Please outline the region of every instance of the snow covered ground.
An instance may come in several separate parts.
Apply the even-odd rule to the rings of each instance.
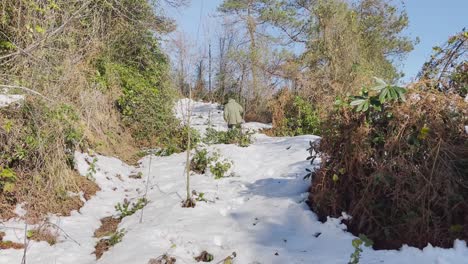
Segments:
[[[167,253],[177,259],[177,263],[196,263],[194,257],[204,250],[213,254],[216,259],[210,263],[217,263],[235,251],[237,255],[233,263],[244,264],[347,263],[353,250],[351,242],[355,237],[346,231],[340,219],[331,218],[325,223],[321,223],[305,203],[309,181],[303,180],[304,170],[308,166],[306,149],[309,141],[319,139],[314,136],[304,136],[289,138],[271,138],[257,133],[254,144],[246,148],[230,145],[215,145],[207,148],[211,151],[219,151],[223,157],[233,161],[233,177],[216,180],[212,176],[195,174],[191,178],[191,189],[205,193],[206,202],[199,201],[195,208],[181,208],[180,203],[185,198],[184,153],[164,157],[148,156],[143,158],[137,167],[127,165],[115,158],[97,156],[95,179],[102,190],[79,210],[68,217],[51,216],[50,221],[58,225],[63,231],[57,244],[51,247],[45,242],[30,242],[27,253],[27,263],[113,264],[124,263],[146,264],[151,259]],[[429,246],[422,250],[404,246],[401,250],[377,251],[365,248],[360,263],[372,264],[381,263],[407,264],[422,263],[438,264],[455,263],[468,263],[468,251],[465,242],[456,241],[454,249],[442,249]],[[114,206],[125,198],[134,199],[144,196],[147,179],[149,187],[147,197],[150,202],[143,210],[123,219],[118,229],[125,229],[123,240],[108,251],[97,261],[92,253],[97,240],[92,234],[100,225],[100,218],[116,214]],[[192,104],[194,108],[192,119],[195,128],[203,132],[209,122],[217,129],[226,129],[221,114],[216,105],[196,102]],[[20,220],[11,220],[0,225],[0,230],[7,233],[5,240],[23,241],[24,223]],[[0,263],[21,263],[23,250],[0,250]],[[85,175],[93,158],[87,154],[75,153],[77,166],[81,175]],[[266,125],[253,123],[243,126],[253,129],[260,129]],[[180,101],[176,109],[177,115],[182,118],[180,110],[187,101]],[[128,177],[139,172],[143,174],[142,180]],[[211,122],[208,117],[211,111]]]
[[[24,96],[22,95],[18,95],[4,94],[0,93],[0,108],[3,107],[5,107],[11,104],[24,100]]]

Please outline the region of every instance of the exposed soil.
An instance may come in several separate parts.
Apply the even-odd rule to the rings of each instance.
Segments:
[[[113,216],[109,216],[101,219],[101,226],[94,232],[94,236],[98,238],[109,236],[116,233],[117,231],[118,226],[122,219],[118,218],[114,218]],[[111,245],[109,239],[103,239],[99,240],[95,247],[95,251],[94,254],[96,255],[96,259],[100,259],[104,253],[110,249]]]
[[[96,259],[100,259],[105,252],[109,250],[111,246],[109,242],[110,241],[106,239],[102,239],[96,244],[94,254],[96,255]]]
[[[148,263],[149,264],[172,264],[176,263],[176,258],[172,257],[173,256],[169,256],[165,254],[159,257],[154,259],[150,259]]]
[[[113,233],[115,233],[121,220],[120,218],[115,218],[111,216],[110,217],[106,217],[101,219],[101,226],[94,232],[94,236],[98,238],[99,238],[110,235]]]

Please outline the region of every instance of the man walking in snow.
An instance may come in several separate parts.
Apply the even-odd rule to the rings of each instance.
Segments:
[[[235,101],[235,99],[231,98],[230,98],[224,108],[224,119],[228,124],[228,128],[231,129],[235,128],[240,129],[241,127],[243,110],[242,106]]]

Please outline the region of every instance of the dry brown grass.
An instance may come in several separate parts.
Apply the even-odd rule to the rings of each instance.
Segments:
[[[49,245],[53,245],[57,243],[58,235],[58,231],[57,229],[53,230],[49,224],[45,223],[34,229],[30,230],[29,231],[29,239],[35,241],[44,241],[48,243]]]
[[[94,236],[97,238],[101,238],[102,237],[112,235],[110,234],[115,233],[121,221],[121,218],[115,218],[111,216],[110,217],[106,217],[101,219],[101,226],[94,232]]]

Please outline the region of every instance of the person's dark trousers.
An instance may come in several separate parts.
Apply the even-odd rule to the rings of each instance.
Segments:
[[[228,129],[231,130],[235,128],[237,129],[241,129],[241,124],[228,124]]]

